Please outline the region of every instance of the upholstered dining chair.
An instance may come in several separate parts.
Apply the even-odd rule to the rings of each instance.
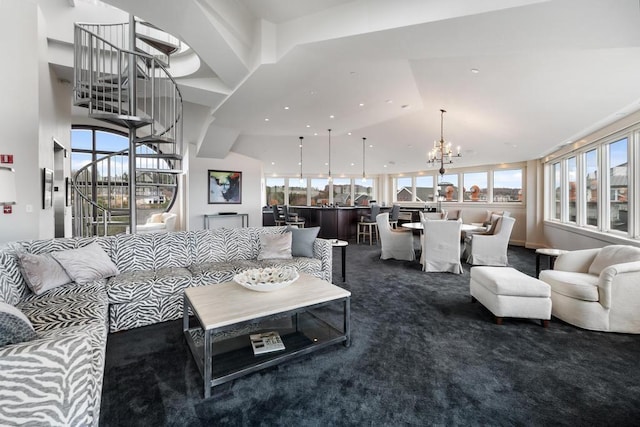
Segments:
[[[381,259],[393,259],[411,261],[415,260],[415,253],[413,245],[413,234],[411,230],[404,230],[392,229],[389,223],[389,213],[378,214],[376,219],[381,247]]]
[[[396,204],[394,204],[392,208],[390,213],[389,222],[390,226],[394,229],[397,229],[399,216],[400,212],[400,205]]]
[[[507,251],[510,238],[515,221],[515,218],[511,217],[500,216],[496,222],[493,234],[472,234],[465,241],[464,257],[466,257],[466,262],[473,265],[506,266],[508,265]]]
[[[277,205],[272,206],[274,222],[276,226],[281,226],[285,224],[285,219],[283,215],[281,215],[280,211]]]
[[[287,205],[284,205],[283,208],[284,220],[286,225],[294,225],[299,227],[304,228],[305,224],[305,219],[300,217],[299,217],[297,213],[290,213]]]
[[[380,212],[380,206],[376,204],[372,204],[370,208],[370,212],[369,216],[361,216],[360,220],[357,224],[357,243],[359,244],[361,234],[363,237],[363,241],[365,241],[367,236],[369,239],[369,244],[371,245],[373,241],[373,236],[376,236],[376,239],[379,240],[376,223],[377,216]],[[387,218],[388,221],[388,215]]]
[[[421,263],[423,267],[423,271],[430,272],[449,272],[460,275],[463,271],[460,259],[460,242],[461,228],[462,224],[461,220],[451,221],[441,219],[431,220],[427,218],[422,222],[423,228],[422,250]]]

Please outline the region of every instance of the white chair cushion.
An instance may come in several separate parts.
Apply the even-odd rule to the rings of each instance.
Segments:
[[[510,267],[499,267],[482,266],[471,268],[471,278],[496,295],[534,297],[550,297],[550,287],[545,283]]]
[[[589,268],[589,273],[598,276],[606,268],[612,265],[629,262],[640,261],[640,248],[624,245],[611,245],[604,247],[600,250]]]
[[[585,301],[591,301],[595,302],[599,301],[599,296],[598,285],[599,277],[595,275],[585,273],[569,272],[554,270],[545,270],[540,273],[540,279],[549,284],[554,292],[572,298]]]

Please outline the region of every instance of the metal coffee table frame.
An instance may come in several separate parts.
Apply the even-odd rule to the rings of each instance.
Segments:
[[[204,398],[209,398],[211,394],[211,388],[257,371],[268,368],[337,343],[343,342],[345,347],[350,347],[350,296],[345,297],[261,317],[217,328],[207,330],[193,308],[189,299],[185,293],[183,309],[183,329],[184,335],[204,382]],[[292,316],[294,329],[298,332],[298,316],[303,313],[310,314],[323,328],[327,328],[336,336],[323,340],[315,340],[305,347],[269,354],[268,358],[254,357],[252,362],[240,367],[232,372],[217,377],[213,377],[213,362],[214,350],[213,346],[219,344],[212,341],[212,337],[218,333],[237,329],[269,320],[288,316]],[[343,303],[343,331],[339,330],[334,326],[326,322],[311,312],[311,310],[338,303]],[[204,345],[199,345],[195,342],[191,333],[189,311],[190,307],[195,314],[199,328],[204,334]],[[248,347],[251,348],[247,337],[246,342]],[[226,342],[221,340],[220,344]]]

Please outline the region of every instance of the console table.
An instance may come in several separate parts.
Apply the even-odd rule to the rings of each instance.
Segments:
[[[210,220],[222,219],[227,218],[234,218],[240,217],[241,223],[242,228],[248,227],[249,223],[249,218],[248,214],[244,213],[238,214],[204,214],[204,228],[209,230]]]

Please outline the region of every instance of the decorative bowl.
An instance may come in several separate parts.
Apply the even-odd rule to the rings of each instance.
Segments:
[[[265,292],[275,291],[289,286],[299,278],[299,273],[295,268],[289,267],[267,267],[265,268],[257,268],[244,271],[234,276],[233,280],[237,283],[246,288],[254,291]]]

